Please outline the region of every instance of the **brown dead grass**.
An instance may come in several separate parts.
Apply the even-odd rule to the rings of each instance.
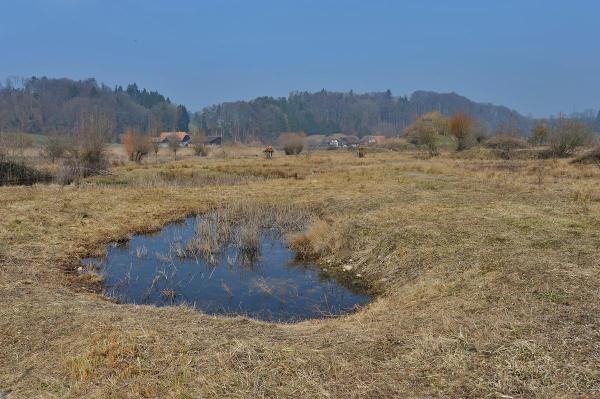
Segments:
[[[128,397],[190,398],[195,397],[255,398],[260,397],[390,397],[413,398],[446,397],[525,397],[542,398],[600,394],[600,301],[598,288],[600,283],[600,168],[561,161],[453,159],[443,156],[428,160],[417,160],[415,155],[389,152],[371,153],[361,160],[348,153],[330,151],[295,157],[278,157],[268,162],[257,157],[192,159],[154,165],[126,165],[116,168],[118,184],[91,180],[79,186],[2,187],[0,193],[0,390],[10,398],[51,397],[123,398]],[[263,323],[249,319],[207,316],[185,307],[162,308],[115,304],[94,293],[93,287],[73,273],[81,257],[103,253],[106,243],[126,238],[133,232],[155,231],[170,221],[218,207],[232,199],[319,207],[319,219],[303,234],[290,239],[334,273],[363,276],[382,294],[372,303],[356,314],[334,319],[308,321],[292,325]],[[254,176],[247,180],[204,185],[137,184],[167,170],[184,173],[188,170],[209,171],[225,176]]]

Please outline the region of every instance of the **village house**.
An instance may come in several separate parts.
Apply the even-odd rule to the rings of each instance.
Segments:
[[[331,147],[339,147],[340,145],[340,141],[336,138],[332,138],[328,140],[328,145]]]
[[[357,136],[340,134],[336,134],[328,137],[327,143],[329,147],[355,147],[359,145],[360,141]]]

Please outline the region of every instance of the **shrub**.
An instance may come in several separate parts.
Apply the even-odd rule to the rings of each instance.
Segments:
[[[167,142],[168,146],[173,153],[174,154],[174,158],[176,161],[176,154],[180,147],[180,141],[177,137],[173,135],[174,136],[170,136],[167,138]]]
[[[202,129],[196,128],[192,128],[192,142],[194,154],[197,156],[207,156],[209,153],[209,149],[206,144],[206,137]]]
[[[62,158],[67,152],[68,146],[65,140],[57,137],[50,137],[44,144],[42,148],[42,155],[46,158],[51,160],[52,164],[54,164],[56,160]]]
[[[457,146],[456,150],[460,151],[464,150],[468,148],[472,145],[473,137],[473,121],[467,114],[463,113],[457,113],[449,120],[449,130],[452,136],[454,136],[457,142]]]
[[[29,185],[37,182],[48,181],[51,179],[51,175],[14,161],[4,160],[0,160],[0,185]]]
[[[410,128],[409,135],[409,141],[413,144],[426,149],[431,156],[435,156],[439,154],[439,145],[440,139],[439,135],[433,126],[428,124],[420,123],[415,122]]]
[[[210,150],[208,146],[204,144],[194,144],[193,147],[194,154],[197,156],[201,156],[204,157],[209,155]]]
[[[532,129],[530,138],[529,140],[531,144],[536,145],[542,145],[546,144],[548,140],[549,132],[548,127],[542,122],[537,122]]]
[[[157,160],[158,154],[160,147],[160,142],[158,138],[152,138],[150,141],[152,149],[155,155],[155,160]]]
[[[484,146],[495,150],[499,153],[500,157],[507,160],[511,158],[511,154],[514,150],[526,148],[528,147],[528,144],[523,138],[511,135],[503,135],[501,134],[488,139],[483,142]]]
[[[304,143],[305,137],[304,133],[300,132],[298,133],[288,132],[280,135],[278,140],[280,145],[283,149],[286,155],[296,155],[301,153],[304,147]]]
[[[129,157],[130,161],[141,162],[142,158],[150,152],[151,143],[148,137],[141,134],[137,131],[135,129],[129,128],[126,132],[121,138],[121,141]]]
[[[77,152],[78,150],[77,158],[85,176],[103,173],[109,168],[109,164],[106,152],[106,143],[112,132],[113,126],[112,122],[107,115],[98,113],[89,113],[82,116],[79,126],[78,145]]]
[[[68,184],[81,178],[99,174],[106,174],[110,166],[106,152],[106,141],[112,131],[112,124],[110,120],[106,115],[97,113],[89,113],[81,116],[78,122],[78,130],[76,138],[70,143],[66,143],[66,158],[59,167],[56,176],[56,181],[63,184]]]
[[[477,124],[473,130],[472,137],[473,141],[478,144],[482,144],[484,142],[488,139],[489,139],[488,133],[485,127],[479,124]]]
[[[55,182],[59,184],[66,185],[70,184],[77,181],[85,175],[84,170],[79,164],[75,158],[70,158],[63,161],[59,166],[56,172],[55,177]]]
[[[439,154],[439,148],[441,136],[446,136],[449,130],[448,119],[444,117],[438,112],[431,112],[416,119],[414,123],[409,126],[406,130],[406,134],[410,142],[427,150],[431,156],[435,156]]]
[[[592,130],[590,126],[576,120],[561,118],[555,126],[551,130],[548,141],[550,146],[548,155],[555,158],[566,157],[572,155],[573,151],[578,147],[586,145],[591,142]]]
[[[98,174],[103,174],[109,167],[109,163],[108,161],[104,143],[96,142],[83,142],[80,146],[79,155],[79,159],[81,167],[83,170],[84,177],[90,176]]]

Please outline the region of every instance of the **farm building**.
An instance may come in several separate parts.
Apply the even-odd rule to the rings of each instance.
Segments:
[[[211,145],[222,145],[222,137],[220,136],[207,136],[204,142],[204,144]]]
[[[171,137],[172,137],[179,141],[180,146],[184,147],[188,146],[191,140],[191,136],[186,132],[162,132],[157,139],[161,146],[166,147]]]

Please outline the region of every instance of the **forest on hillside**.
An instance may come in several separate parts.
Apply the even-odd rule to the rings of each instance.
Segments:
[[[282,132],[291,131],[301,131],[307,134],[329,134],[342,132],[359,136],[377,133],[392,137],[401,134],[418,116],[429,112],[436,111],[448,116],[458,112],[466,112],[480,123],[481,128],[491,133],[504,129],[527,131],[532,123],[529,119],[506,107],[474,102],[455,93],[442,94],[423,91],[414,92],[410,97],[392,95],[391,91],[357,94],[351,91],[344,93],[323,90],[315,93],[303,92],[293,92],[286,98],[260,97],[250,101],[241,101],[224,103],[208,107],[194,114],[191,123],[202,128],[210,134],[218,134],[238,141],[261,140],[272,140]]]
[[[41,78],[33,77],[24,79],[9,79],[0,86],[0,132],[20,132],[50,135],[75,135],[89,113],[100,115],[110,124],[110,140],[115,141],[129,127],[150,135],[156,135],[162,131],[187,131],[190,126],[202,128],[206,134],[222,136],[226,139],[243,142],[257,141],[271,142],[283,132],[300,132],[325,135],[343,133],[360,137],[371,134],[381,134],[391,137],[402,134],[419,116],[435,111],[447,117],[461,111],[469,115],[476,121],[478,129],[486,134],[505,133],[528,134],[534,121],[507,107],[475,102],[455,93],[439,93],[418,90],[409,96],[394,96],[390,91],[367,93],[321,91],[317,92],[292,92],[286,97],[259,97],[250,101],[228,102],[207,107],[190,116],[185,106],[172,103],[169,98],[158,92],[141,89],[134,83],[124,87],[118,86],[111,88],[92,79],[81,80]],[[571,116],[597,126],[595,130],[600,130],[600,113],[588,110]]]
[[[97,83],[95,79],[80,80],[39,78],[33,77],[25,79],[11,79],[0,85],[0,132],[20,132],[53,135],[74,135],[86,114],[90,113],[99,114],[109,121],[112,133],[110,139],[114,140],[129,127],[152,134],[167,130],[180,130],[187,131],[189,123],[189,115],[185,106],[175,104],[158,92],[138,88],[136,84],[131,84],[124,89],[120,86],[113,88]]]

